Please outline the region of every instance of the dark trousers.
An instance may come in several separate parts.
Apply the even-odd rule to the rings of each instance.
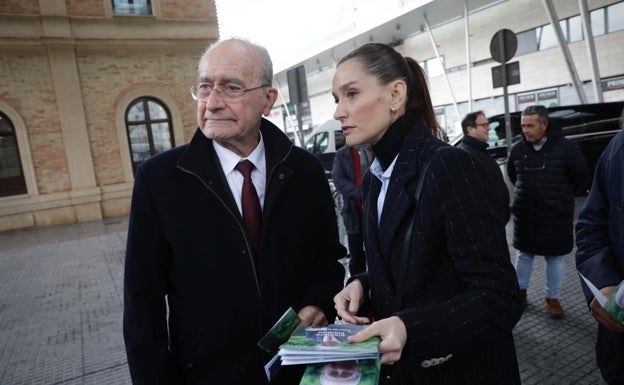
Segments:
[[[359,234],[347,234],[348,245],[350,257],[349,268],[349,272],[351,276],[361,273],[366,271],[367,268],[366,263],[362,234],[358,233]]]

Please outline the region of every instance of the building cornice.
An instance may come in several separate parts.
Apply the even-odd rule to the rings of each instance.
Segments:
[[[7,45],[11,46],[21,41],[28,46],[37,41],[44,45],[46,41],[74,40],[78,45],[82,41],[121,41],[125,40],[136,41],[152,40],[159,41],[202,40],[214,40],[218,38],[218,27],[216,19],[162,19],[151,17],[122,17],[100,18],[76,17],[52,15],[14,15],[0,14],[0,45]]]

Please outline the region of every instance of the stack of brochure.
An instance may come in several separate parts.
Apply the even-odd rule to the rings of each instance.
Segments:
[[[347,337],[356,333],[369,325],[356,325],[343,323],[337,324],[331,324],[325,327],[309,327],[297,326],[301,321],[296,312],[291,307],[282,316],[266,335],[258,342],[258,346],[273,357],[265,366],[266,377],[270,382],[278,373],[282,365],[296,365],[303,364],[308,365],[299,385],[312,385],[336,383],[344,384],[373,385],[378,384],[380,370],[379,337],[373,337],[363,342],[357,343],[348,342]]]
[[[281,358],[282,365],[290,365],[357,360],[373,360],[379,358],[379,337],[374,337],[359,343],[350,343],[346,337],[355,334],[367,326],[342,323],[343,324],[331,324],[325,327],[297,327],[288,340],[280,346],[278,354]]]

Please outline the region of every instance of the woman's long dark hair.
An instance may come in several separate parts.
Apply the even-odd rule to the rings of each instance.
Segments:
[[[427,130],[433,137],[439,137],[441,129],[436,119],[428,88],[427,77],[420,65],[412,57],[404,57],[389,45],[378,43],[367,43],[349,53],[340,60],[338,65],[348,60],[355,59],[361,64],[365,71],[376,78],[379,84],[384,85],[400,78],[407,84],[407,96],[406,111],[421,119]]]

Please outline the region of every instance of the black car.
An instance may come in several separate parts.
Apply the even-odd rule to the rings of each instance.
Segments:
[[[577,143],[586,159],[592,175],[598,158],[608,143],[620,130],[620,119],[624,106],[624,102],[615,102],[548,107],[550,125],[556,125],[562,128],[565,137]],[[506,141],[505,114],[490,116],[490,135],[488,151],[500,164],[505,163],[508,154]],[[522,139],[522,133],[520,121],[521,111],[510,113],[510,122],[512,137],[512,144]],[[452,141],[456,145],[460,143],[461,137]]]

